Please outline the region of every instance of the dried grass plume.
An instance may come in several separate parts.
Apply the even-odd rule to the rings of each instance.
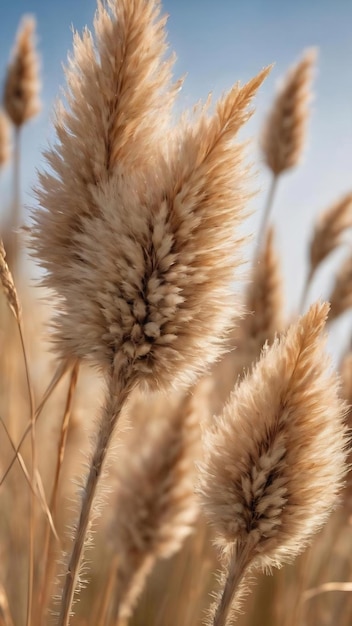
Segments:
[[[238,340],[242,343],[254,342],[258,347],[258,354],[266,340],[272,342],[276,333],[281,331],[283,326],[283,289],[281,271],[279,260],[274,244],[274,231],[271,227],[267,233],[264,245],[255,263],[251,281],[246,289],[245,302],[247,313],[243,321],[239,326],[240,336]]]
[[[344,423],[345,404],[339,399],[337,377],[331,374],[329,358],[325,353],[322,332],[328,312],[328,305],[315,304],[281,339],[277,339],[272,347],[266,349],[250,375],[237,386],[217,423],[217,429],[212,432],[206,442],[208,453],[202,476],[202,489],[206,510],[218,533],[220,543],[225,546],[238,542],[245,543],[252,538],[257,563],[261,565],[276,565],[292,559],[302,551],[314,532],[319,529],[335,506],[345,471],[346,435]]]
[[[312,97],[311,88],[313,69],[316,59],[316,52],[313,48],[306,51],[299,62],[290,70],[285,78],[266,121],[261,140],[261,145],[266,164],[276,176],[298,164],[302,154],[306,137],[310,101]]]
[[[160,91],[167,89],[169,75],[159,74],[163,23],[155,22],[158,3],[139,0],[135,5],[124,0],[109,3],[110,14],[100,4],[95,22],[97,54],[94,50],[92,35],[86,31],[82,39],[76,37],[75,52],[68,75],[70,112],[58,111],[56,146],[45,155],[54,174],[42,173],[38,198],[42,208],[35,212],[32,241],[36,256],[47,271],[44,283],[58,295],[61,309],[55,320],[58,350],[65,357],[85,358],[104,368],[131,369],[134,378],[156,387],[189,381],[220,353],[222,339],[236,311],[232,289],[234,271],[240,262],[241,238],[237,233],[248,197],[242,146],[233,143],[236,133],[249,116],[248,105],[269,70],[264,70],[245,86],[236,85],[218,104],[212,117],[203,110],[191,125],[185,119],[169,138],[167,155],[152,132],[145,137],[145,115],[152,119],[155,129],[159,123]],[[128,93],[140,92],[141,97],[135,112],[125,94],[123,113],[120,109],[121,92],[114,95],[112,88],[116,83]],[[147,160],[144,148],[148,142],[154,142],[154,156],[150,163],[140,168],[139,154]],[[113,34],[118,27],[120,32],[115,51]],[[122,56],[122,50],[133,51],[133,63],[126,55]],[[156,97],[147,96],[151,90]],[[105,84],[109,76],[110,88]]]
[[[40,84],[39,77],[38,62],[33,39],[36,24],[33,18],[26,17],[23,21],[18,33],[12,60],[8,68],[5,82],[4,93],[4,107],[10,119],[16,127],[20,127],[39,112],[41,107],[39,99]]]

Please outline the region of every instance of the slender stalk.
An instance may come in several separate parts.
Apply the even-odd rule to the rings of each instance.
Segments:
[[[241,583],[247,571],[248,566],[251,560],[253,545],[249,540],[245,543],[237,543],[230,560],[228,573],[225,585],[220,602],[216,610],[213,622],[213,626],[226,626],[231,607],[238,591],[240,583]]]
[[[9,605],[7,596],[5,590],[0,583],[0,622],[1,626],[14,626],[14,622],[11,613]]]
[[[66,372],[68,367],[68,362],[66,361],[61,364],[56,372],[45,393],[42,400],[38,406],[35,412],[36,421],[38,419],[47,401],[51,395]],[[1,487],[12,467],[19,455],[20,449],[25,440],[27,436],[31,431],[31,422],[26,428],[21,438],[19,443],[15,449],[15,454],[8,466],[0,481],[0,487]]]
[[[304,285],[300,302],[299,309],[300,314],[303,314],[306,303],[307,298],[312,281],[314,275],[314,271],[311,267],[307,276]]]
[[[127,375],[115,374],[111,376],[106,404],[104,408],[97,439],[84,491],[75,537],[66,575],[61,601],[58,626],[68,626],[76,587],[78,582],[79,570],[87,534],[89,528],[90,516],[99,479],[101,475],[103,466],[113,433],[132,386],[131,377]]]
[[[21,161],[21,126],[15,126],[14,137],[13,168],[13,200],[11,220],[11,237],[12,241],[11,252],[12,265],[11,270],[15,277],[17,272],[19,250],[18,233],[18,229],[20,224],[21,210],[21,197],[20,193],[21,183],[21,173],[20,169]]]
[[[67,438],[69,422],[71,417],[73,400],[78,378],[79,364],[77,360],[74,365],[71,372],[71,377],[67,394],[66,403],[62,422],[60,439],[59,444],[54,481],[50,503],[50,512],[53,520],[55,520],[57,500],[59,481],[64,457]],[[49,562],[49,557],[52,547],[52,541],[53,537],[50,531],[50,526],[48,523],[46,527],[42,561],[43,563],[43,578],[38,601],[39,611],[38,625],[42,620],[47,598],[49,586],[52,576],[53,562]]]
[[[104,592],[101,600],[99,604],[98,612],[96,616],[95,623],[99,626],[105,626],[112,621],[108,619],[110,606],[116,584],[118,563],[118,555],[116,555],[112,560],[109,570],[107,581],[104,587]]]
[[[258,231],[257,254],[259,253],[264,241],[269,221],[270,214],[272,210],[273,206],[278,183],[279,175],[273,174],[270,185],[264,210]]]
[[[29,561],[28,584],[27,611],[26,622],[26,626],[30,626],[31,620],[33,600],[34,572],[34,552],[35,530],[35,505],[36,501],[35,488],[36,462],[36,452],[35,429],[36,420],[35,415],[34,396],[30,378],[28,361],[25,346],[21,321],[20,317],[16,316],[24,362],[30,409],[31,443],[32,460],[31,469],[31,480],[33,487],[30,496],[30,514],[29,537]]]

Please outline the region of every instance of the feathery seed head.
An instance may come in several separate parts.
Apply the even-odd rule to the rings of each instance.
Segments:
[[[33,41],[35,26],[35,19],[27,17],[23,21],[18,34],[12,61],[8,67],[4,90],[4,107],[10,119],[16,127],[20,127],[27,121],[38,113],[41,109],[39,98],[40,85],[38,67],[38,62]]]
[[[312,239],[310,245],[310,258],[311,272],[314,272],[318,266],[341,242],[341,237],[345,230],[352,227],[352,193],[348,193],[321,214],[314,228]]]
[[[267,339],[271,344],[276,333],[282,330],[283,322],[283,297],[282,280],[278,257],[274,245],[274,229],[270,228],[267,234],[265,244],[255,265],[252,279],[247,288],[245,302],[248,313],[240,324],[239,330],[242,331],[240,339],[243,342],[254,341],[258,347],[258,357],[259,351]]]
[[[309,103],[311,99],[311,86],[313,69],[316,59],[316,51],[312,49],[305,52],[302,58],[288,73],[275,100],[266,122],[261,140],[261,145],[266,164],[274,174],[278,175],[298,164],[303,150],[309,112]]]
[[[219,543],[230,548],[234,542],[253,541],[256,564],[264,566],[279,565],[291,559],[301,552],[311,537],[321,526],[335,505],[345,472],[346,444],[346,432],[344,424],[345,406],[338,396],[337,380],[329,371],[330,363],[324,351],[324,343],[321,336],[329,306],[316,304],[312,306],[308,313],[289,329],[287,334],[266,349],[250,375],[236,387],[217,424],[217,429],[209,434],[207,442],[207,455],[202,474],[201,485],[206,510],[219,535]]]
[[[110,14],[100,4],[96,21],[96,53],[91,35],[87,32],[78,40],[68,75],[70,112],[59,115],[56,127],[58,138],[57,145],[46,154],[53,173],[41,175],[38,197],[42,208],[35,213],[32,240],[36,255],[47,272],[44,283],[56,292],[62,305],[55,319],[58,347],[63,355],[85,358],[102,367],[128,368],[136,379],[157,387],[182,382],[187,383],[220,353],[222,339],[233,318],[232,285],[242,240],[236,233],[248,195],[244,187],[246,171],[242,164],[243,148],[233,142],[236,133],[249,116],[248,106],[268,70],[264,71],[242,88],[238,84],[221,99],[212,117],[201,112],[192,127],[184,120],[178,130],[167,136],[167,149],[161,148],[155,130],[159,120],[160,88],[168,89],[155,73],[160,66],[161,42],[161,24],[154,21],[157,3],[140,0],[136,3],[109,1]],[[119,86],[117,96],[97,86],[108,79]],[[134,110],[128,98],[140,96]],[[119,31],[117,44],[110,31]],[[145,115],[152,121],[145,127]]]

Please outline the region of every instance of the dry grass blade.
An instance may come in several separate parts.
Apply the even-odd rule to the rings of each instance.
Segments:
[[[115,589],[111,596],[113,603],[113,624],[117,623],[118,618],[126,619],[130,616],[147,578],[157,559],[169,557],[179,550],[188,534],[192,532],[198,509],[194,495],[194,458],[199,439],[199,430],[198,417],[190,399],[186,399],[165,421],[152,420],[134,432],[121,456],[117,475],[118,486],[113,503],[114,509],[117,513],[111,524],[111,542],[118,561],[115,577]]]
[[[316,58],[316,52],[312,50],[307,50],[299,62],[289,72],[275,100],[263,131],[261,145],[266,163],[275,176],[297,165],[299,161],[303,150],[306,133],[309,110],[308,106],[312,97],[311,86],[313,68]]]
[[[40,475],[38,471],[36,471],[34,481],[27,468],[23,458],[17,449],[12,439],[5,422],[0,415],[0,420],[12,448],[15,452],[16,456],[14,457],[17,459],[23,474],[30,489],[32,494],[37,496],[43,511],[47,517],[48,521],[53,533],[57,538],[57,535],[50,511],[46,501],[45,494]]]
[[[79,368],[79,364],[77,361],[72,368],[70,381],[68,389],[64,413],[61,428],[54,480],[49,508],[51,517],[55,520],[60,476],[65,452],[69,424],[71,416],[74,395],[76,390]],[[42,616],[45,610],[48,593],[52,579],[52,574],[55,567],[55,563],[53,559],[49,560],[50,551],[52,546],[51,541],[52,537],[49,532],[49,526],[46,527],[42,559],[43,567],[43,578],[39,600],[39,625],[41,622]],[[56,534],[56,541],[60,540]]]
[[[61,361],[58,366],[56,371],[44,394],[42,399],[35,411],[35,417],[37,421],[46,403],[61,380],[65,374],[69,366],[69,361]],[[26,438],[31,431],[31,423],[26,428],[16,448],[15,455],[12,459],[2,477],[0,481],[0,488],[11,469],[24,442]]]
[[[346,258],[337,274],[335,278],[335,283],[329,298],[331,306],[329,316],[329,321],[335,320],[339,316],[352,307],[352,254]]]
[[[240,324],[240,342],[255,342],[258,346],[258,356],[261,349],[266,340],[272,342],[276,333],[282,330],[283,324],[283,291],[282,278],[277,254],[274,245],[274,231],[272,227],[268,232],[263,248],[255,263],[251,281],[246,289],[245,304],[248,313]]]
[[[14,450],[16,455],[15,457],[18,461],[24,476],[31,490],[34,491],[34,486],[31,480],[29,471],[28,471],[23,458],[21,454],[18,452],[9,432],[9,431],[3,418],[0,415],[0,421],[5,431],[7,437],[13,450]]]
[[[317,267],[334,249],[340,245],[341,241],[341,237],[346,229],[352,228],[352,194],[350,193],[344,196],[337,202],[321,214],[315,226],[310,245],[310,269],[311,273],[315,272]]]
[[[303,594],[303,600],[306,601],[322,593],[330,592],[335,591],[352,592],[352,583],[340,582],[329,582],[308,590]]]
[[[23,21],[18,34],[12,60],[8,68],[5,82],[4,93],[4,106],[9,117],[16,127],[20,127],[27,121],[38,113],[40,109],[40,104],[38,95],[40,87],[37,56],[36,55],[33,39],[35,28],[35,19],[26,17]]]
[[[248,541],[251,545],[251,553],[245,560],[257,567],[277,566],[292,559],[301,552],[335,507],[346,469],[346,456],[347,438],[344,420],[346,409],[344,402],[339,398],[337,377],[331,374],[329,361],[321,334],[328,312],[328,305],[316,304],[279,340],[266,350],[250,375],[237,386],[217,423],[217,428],[210,432],[206,441],[206,457],[203,467],[201,485],[205,507],[218,535],[218,541],[226,553],[236,544],[244,555]],[[220,619],[215,611],[216,624],[231,623]],[[232,594],[226,598],[230,603],[237,592],[234,588]],[[223,605],[222,616],[226,613]]]

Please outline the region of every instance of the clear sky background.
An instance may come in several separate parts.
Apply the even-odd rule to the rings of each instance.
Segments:
[[[178,59],[175,70],[177,76],[188,74],[179,99],[178,111],[188,107],[201,98],[205,99],[210,91],[217,97],[237,80],[246,81],[265,65],[275,62],[274,69],[261,90],[256,102],[257,112],[242,136],[254,136],[252,155],[258,172],[256,182],[261,191],[252,204],[254,214],[248,223],[248,231],[255,231],[269,182],[268,174],[261,162],[256,138],[273,97],[278,80],[299,57],[305,48],[313,46],[319,49],[318,69],[314,86],[315,97],[303,165],[283,177],[278,190],[273,216],[277,229],[279,251],[282,255],[288,303],[292,306],[298,300],[306,269],[306,248],[311,226],[318,213],[342,194],[352,189],[352,0],[163,0],[163,8],[169,15],[168,28],[170,48],[176,52]],[[72,43],[71,27],[80,30],[87,24],[91,27],[96,0],[0,0],[0,78],[3,79],[18,25],[23,14],[32,14],[37,18],[38,44],[42,66],[43,90],[43,110],[40,116],[24,128],[22,166],[24,201],[33,206],[31,190],[36,178],[35,168],[41,165],[41,151],[46,145],[50,132],[50,118],[53,102],[64,82],[62,67]],[[314,285],[312,297],[326,296],[335,270],[342,257],[337,253],[322,269]],[[3,207],[10,203],[11,173],[10,168],[0,176],[0,187]],[[347,316],[342,330],[336,329],[337,336],[349,331],[351,319]]]

